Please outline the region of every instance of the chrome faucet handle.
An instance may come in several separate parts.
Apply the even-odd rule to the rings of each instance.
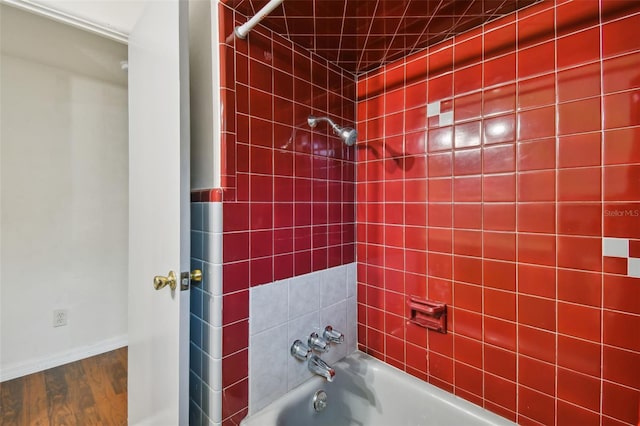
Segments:
[[[313,350],[319,352],[327,352],[329,348],[328,342],[321,337],[315,331],[309,336],[308,343],[309,347]]]
[[[333,327],[329,325],[325,327],[323,334],[323,338],[328,342],[340,344],[344,342],[344,334],[334,329],[333,328]]]
[[[305,344],[299,340],[295,340],[290,348],[290,352],[293,357],[299,360],[304,361],[311,355],[311,349]]]

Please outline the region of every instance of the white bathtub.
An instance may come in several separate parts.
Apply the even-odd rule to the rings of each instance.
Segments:
[[[435,425],[467,426],[478,425],[515,425],[512,422],[405,373],[361,352],[355,352],[335,365],[336,376],[332,384],[319,377],[315,377],[304,383],[260,411],[244,419],[240,425],[247,426],[412,426]],[[314,412],[312,400],[317,390],[324,390],[327,395],[327,407],[321,412]]]

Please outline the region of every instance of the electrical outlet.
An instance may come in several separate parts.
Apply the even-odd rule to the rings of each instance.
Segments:
[[[59,310],[54,310],[53,315],[53,327],[67,326],[67,310],[63,309]]]

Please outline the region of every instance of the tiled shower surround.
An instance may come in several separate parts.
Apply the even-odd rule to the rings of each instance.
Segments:
[[[219,328],[205,318],[207,303],[202,304],[200,322],[200,344],[221,332],[221,379],[207,378],[216,361],[216,348],[202,349],[192,390],[199,399],[192,422],[236,424],[249,412],[249,336],[249,317],[249,293],[287,290],[328,269],[346,268],[357,259],[357,329],[359,348],[409,373],[521,424],[568,425],[636,425],[640,394],[640,124],[640,4],[633,1],[547,0],[363,75],[355,77],[259,25],[244,42],[227,38],[234,26],[247,20],[223,4],[219,4],[223,111],[223,189],[194,193],[194,201],[221,206],[223,218],[221,272],[220,296],[207,299],[221,312]],[[407,298],[414,295],[449,304],[449,334],[430,332],[407,323]],[[313,132],[305,124],[309,113],[330,116],[341,125],[351,125],[357,117],[358,147],[347,149],[322,126]],[[202,255],[216,256],[207,248],[204,229]],[[271,328],[289,327],[290,317]]]
[[[627,1],[546,1],[359,77],[357,91],[358,145],[357,188],[358,331],[361,349],[401,369],[519,423],[553,425],[637,425],[640,394],[640,82],[640,4]],[[411,294],[448,303],[450,332],[442,335],[407,324],[406,298]]]
[[[192,395],[192,422],[238,424],[249,410],[249,304],[250,288],[263,285],[276,288],[286,287],[289,279],[311,282],[303,277],[355,263],[355,148],[349,148],[328,133],[328,127],[322,124],[313,132],[306,123],[308,115],[327,116],[344,125],[355,126],[355,79],[351,74],[260,26],[254,29],[246,40],[236,40],[231,36],[234,27],[248,19],[219,2],[222,116],[222,189],[194,192],[191,200],[222,205],[221,339],[221,411],[216,411],[215,389],[202,387],[205,393]],[[208,366],[202,365],[193,380],[194,384],[206,385]],[[206,321],[202,324],[203,337],[216,330],[213,324]],[[202,362],[209,361],[207,350]]]

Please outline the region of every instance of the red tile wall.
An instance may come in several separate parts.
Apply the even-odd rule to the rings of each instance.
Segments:
[[[640,378],[640,278],[628,277],[624,258],[603,257],[602,237],[629,238],[631,257],[639,256],[640,219],[633,214],[613,215],[611,211],[636,212],[640,207],[640,36],[640,3],[631,1],[548,0],[362,76],[357,85],[358,148],[357,185],[358,332],[361,349],[409,373],[521,424],[568,425],[635,425],[639,422]],[[449,304],[449,334],[429,332],[407,322],[407,299],[411,294]]]
[[[223,357],[222,374],[223,396],[223,424],[238,424],[247,413],[248,399],[248,353],[249,287],[255,286],[355,261],[355,149],[347,147],[322,124],[314,131],[306,124],[309,114],[330,117],[340,124],[353,126],[355,117],[355,77],[261,26],[254,29],[244,41],[229,36],[236,25],[246,22],[248,18],[219,3],[220,29],[220,64],[222,88],[223,230]],[[219,195],[205,191],[200,197]]]

